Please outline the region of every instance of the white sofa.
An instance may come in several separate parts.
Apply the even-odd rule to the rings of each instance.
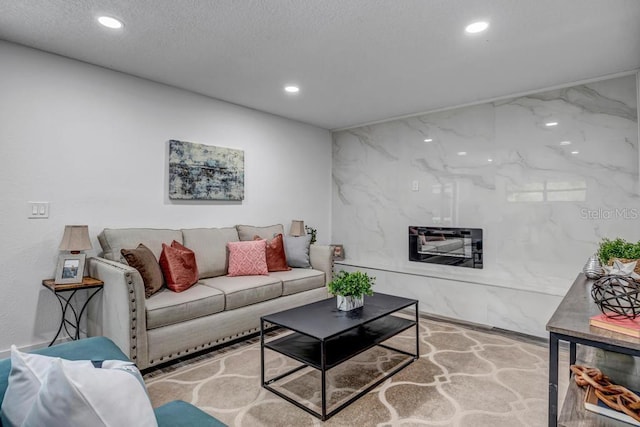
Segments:
[[[88,259],[88,274],[105,282],[103,291],[92,299],[88,307],[87,320],[88,336],[108,336],[142,369],[150,367],[260,331],[260,316],[327,298],[326,284],[332,278],[332,252],[329,246],[311,245],[309,253],[312,268],[294,268],[289,271],[280,271],[258,276],[227,276],[228,260],[226,242],[253,239],[255,235],[268,239],[279,233],[284,234],[283,226],[256,227],[240,225],[235,227],[186,229],[148,229],[144,228],[106,229],[98,236],[103,251],[102,256]],[[135,248],[141,243],[148,247],[159,260],[163,243],[169,244],[174,240],[195,251],[199,274],[199,282],[183,292],[175,293],[165,287],[145,300],[145,289],[141,275],[135,268],[128,266],[120,250]]]

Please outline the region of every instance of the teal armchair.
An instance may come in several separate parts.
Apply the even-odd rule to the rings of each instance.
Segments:
[[[93,337],[75,341],[71,341],[34,351],[34,353],[71,360],[118,360],[129,361],[128,357],[109,339],[105,337]],[[226,425],[185,401],[173,401],[154,409],[159,427],[222,427]],[[4,398],[8,383],[8,379],[11,369],[11,359],[2,359],[0,363],[0,404]],[[2,427],[2,418],[0,413],[0,427]]]

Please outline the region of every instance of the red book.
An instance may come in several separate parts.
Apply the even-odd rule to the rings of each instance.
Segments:
[[[628,335],[638,338],[640,338],[640,317],[633,319],[626,318],[618,319],[610,318],[603,314],[599,314],[591,317],[589,323],[593,326]]]

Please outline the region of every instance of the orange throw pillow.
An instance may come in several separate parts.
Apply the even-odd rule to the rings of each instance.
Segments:
[[[162,244],[163,249],[159,262],[168,288],[175,292],[181,292],[186,290],[198,281],[198,270],[194,252],[174,240],[170,246]]]
[[[288,266],[284,247],[283,234],[278,234],[271,240],[266,241],[266,259],[268,270],[269,272],[280,271],[287,271],[292,269]],[[263,240],[259,235],[254,236],[254,240]]]

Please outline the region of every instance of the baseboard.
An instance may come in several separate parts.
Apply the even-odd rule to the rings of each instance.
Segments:
[[[441,321],[466,327],[480,331],[515,337],[538,344],[548,345],[548,339],[536,336],[487,325],[477,323],[453,318],[445,316],[435,315],[423,312],[419,312],[420,317],[436,321]]]

